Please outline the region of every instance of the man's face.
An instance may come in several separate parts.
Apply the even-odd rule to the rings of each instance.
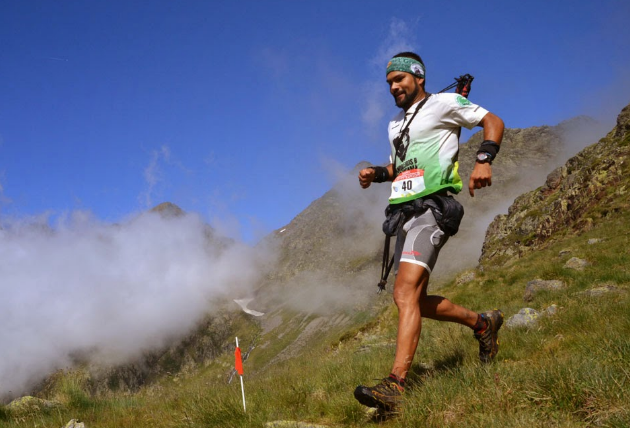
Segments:
[[[424,79],[420,79],[409,73],[398,71],[393,71],[387,74],[387,81],[390,87],[390,92],[394,98],[395,102],[397,106],[406,110],[419,100],[425,94],[420,85]]]

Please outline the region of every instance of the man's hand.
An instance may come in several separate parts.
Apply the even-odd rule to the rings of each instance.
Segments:
[[[360,171],[358,176],[361,187],[365,189],[369,187],[373,181],[375,177],[375,170],[372,168],[365,168]]]
[[[480,189],[487,186],[491,186],[492,171],[490,163],[483,163],[475,162],[475,166],[471,175],[469,183],[469,192],[472,198],[474,195],[474,189]]]

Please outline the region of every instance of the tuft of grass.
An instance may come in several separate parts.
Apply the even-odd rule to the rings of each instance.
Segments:
[[[8,420],[10,415],[9,412],[9,411],[4,405],[0,405],[0,421],[6,421]]]

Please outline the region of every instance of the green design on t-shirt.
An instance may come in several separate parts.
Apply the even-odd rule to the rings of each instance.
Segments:
[[[460,104],[462,106],[467,106],[472,104],[469,100],[464,97],[460,95],[459,95],[456,99],[459,105]]]
[[[394,154],[396,157],[396,175],[412,169],[419,169],[424,171],[424,184],[425,188],[420,192],[408,196],[390,199],[390,204],[395,204],[404,202],[445,190],[455,193],[459,193],[462,189],[462,181],[458,173],[458,162],[455,162],[445,169],[441,164],[439,154],[439,147],[437,139],[436,141],[415,142],[410,145],[404,162]]]

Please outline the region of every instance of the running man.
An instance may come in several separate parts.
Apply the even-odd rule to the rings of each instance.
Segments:
[[[476,163],[468,183],[470,196],[474,197],[475,190],[491,185],[492,172],[491,163],[497,154],[503,137],[504,125],[500,118],[458,94],[450,93],[430,94],[425,91],[425,64],[416,53],[404,52],[394,56],[388,64],[386,78],[396,105],[403,110],[389,123],[388,131],[391,149],[391,162],[387,167],[379,166],[369,167],[358,172],[361,188],[367,188],[373,183],[392,181],[388,212],[405,209],[406,214],[398,228],[395,255],[395,280],[393,296],[399,312],[395,359],[389,376],[373,387],[359,385],[353,394],[361,404],[389,411],[395,410],[405,386],[405,379],[411,366],[421,332],[422,317],[462,324],[472,329],[479,344],[479,357],[482,362],[490,362],[498,352],[497,333],[503,322],[503,312],[495,310],[479,314],[456,304],[441,296],[427,294],[428,281],[440,250],[449,237],[449,228],[443,224],[455,221],[457,230],[461,218],[444,218],[452,212],[433,202],[437,199],[458,207],[462,216],[461,206],[446,192],[458,194],[464,186],[458,172],[459,129],[463,126],[470,129],[478,125],[484,129],[484,140],[477,153]]]

